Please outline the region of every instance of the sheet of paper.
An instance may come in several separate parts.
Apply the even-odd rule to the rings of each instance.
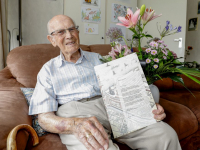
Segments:
[[[134,53],[101,65],[95,66],[95,70],[101,91],[107,113],[111,126],[113,133],[115,138],[122,136],[140,129],[152,124],[157,123],[153,116],[152,110],[157,109],[147,82],[141,66],[138,59],[137,55]]]
[[[127,8],[131,9],[133,11],[132,7],[128,7],[120,4],[114,4],[113,2],[112,7],[111,12],[112,10],[111,14],[111,18],[112,22],[119,22],[118,18],[119,16],[124,17],[126,16],[127,12]]]
[[[86,0],[81,0],[81,5],[83,6],[87,6],[91,7],[89,6],[96,7],[100,7],[100,4],[101,0],[90,0],[84,1]]]
[[[98,24],[84,23],[84,30],[85,34],[98,34]]]
[[[85,22],[90,22],[97,23],[101,22],[101,12],[99,8],[85,7],[81,7],[82,11],[81,9],[81,13],[82,21]]]

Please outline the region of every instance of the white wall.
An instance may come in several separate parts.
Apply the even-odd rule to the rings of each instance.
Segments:
[[[8,21],[8,30],[9,30],[11,34],[10,45],[11,43],[10,48],[10,49],[14,49],[13,48],[18,46],[19,45],[17,39],[16,41],[17,37],[18,33],[19,33],[18,28],[19,30],[18,19],[18,1],[16,0],[11,0],[7,1],[8,3],[8,19],[7,17]]]
[[[59,14],[63,14],[63,0],[52,1],[50,0],[22,0],[22,7],[21,5],[22,12],[21,10],[22,15],[21,20],[22,18],[22,45],[27,45],[43,43],[49,43],[49,42],[46,37],[48,33],[47,30],[47,22],[54,16]],[[19,33],[18,11],[18,0],[9,0],[8,3],[8,28],[11,32],[11,50],[14,48],[19,46],[19,41],[17,41],[17,36]]]
[[[194,49],[190,51],[190,55],[187,56],[186,62],[198,61],[196,62],[200,63],[200,41],[199,43],[200,35],[200,22],[199,18],[200,14],[197,14],[197,8],[199,0],[188,0],[187,4],[188,8],[186,9],[188,9],[187,13],[186,32],[186,50],[188,46],[192,46],[193,48]],[[197,30],[193,31],[188,31],[188,29],[189,19],[194,18],[198,17],[196,18],[198,18],[198,26]]]
[[[187,0],[142,0],[138,0],[138,3],[139,9],[143,3],[144,4],[149,8],[152,7],[156,12],[157,16],[158,14],[162,14],[162,16],[153,20],[146,25],[145,30],[146,31],[154,37],[160,37],[156,26],[157,22],[160,22],[161,24],[162,30],[166,25],[166,21],[169,20],[172,25],[175,26],[182,26],[182,31],[183,32],[172,35],[163,38],[163,39],[168,46],[169,49],[177,53],[178,57],[184,57],[185,49],[185,42],[186,22],[186,16],[187,4]],[[181,38],[179,37],[183,38],[183,41],[182,48],[178,48],[178,42],[174,42],[174,38],[175,39]],[[146,43],[147,39],[144,38],[143,42],[142,43],[144,46]],[[183,59],[180,60],[183,61]]]

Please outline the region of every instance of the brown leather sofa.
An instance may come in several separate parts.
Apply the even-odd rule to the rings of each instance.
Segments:
[[[20,89],[20,87],[25,87],[34,88],[36,83],[36,76],[43,64],[52,58],[59,55],[59,49],[54,47],[49,44],[37,44],[39,45],[22,46],[16,48],[10,52],[7,58],[7,67],[0,71],[0,150],[6,150],[6,141],[9,133],[12,129],[18,125],[23,124],[32,125],[32,120],[31,116],[28,116],[28,106],[26,102],[25,98]],[[197,97],[195,98],[179,84],[175,83],[169,79],[164,79],[163,81],[159,81],[155,83],[159,88],[161,96],[160,103],[164,108],[167,115],[166,119],[164,121],[174,128],[178,135],[183,150],[197,150],[200,146],[200,131],[199,127],[200,117],[200,86],[187,78],[183,77],[186,85],[194,94]],[[39,144],[33,147],[32,145],[33,143],[28,133],[24,130],[19,130],[16,136],[16,141],[18,150],[31,150],[66,150],[66,148],[61,142],[57,134],[49,134],[39,137]],[[110,45],[92,45],[88,46],[84,45],[80,45],[82,49],[88,51],[96,52],[106,56],[111,49]],[[118,143],[118,144],[122,150],[127,150],[131,149],[125,145]]]

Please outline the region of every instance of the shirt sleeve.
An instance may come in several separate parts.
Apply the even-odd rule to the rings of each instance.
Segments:
[[[58,107],[58,103],[56,100],[56,96],[54,92],[52,83],[51,79],[51,75],[50,68],[46,63],[42,68],[39,73],[38,73],[36,86],[31,99],[29,109],[29,115],[31,115],[48,112],[57,111]]]
[[[99,59],[103,59],[103,58],[99,53],[97,56],[97,64],[99,65],[104,63]]]

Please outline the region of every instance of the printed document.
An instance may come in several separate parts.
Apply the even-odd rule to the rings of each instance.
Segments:
[[[115,60],[94,67],[96,73],[99,84],[101,91],[104,103],[111,126],[113,133],[115,139],[119,137],[135,131],[157,122],[154,118],[152,111],[155,109],[157,109],[152,95],[147,82],[141,66],[137,55],[134,53]]]

